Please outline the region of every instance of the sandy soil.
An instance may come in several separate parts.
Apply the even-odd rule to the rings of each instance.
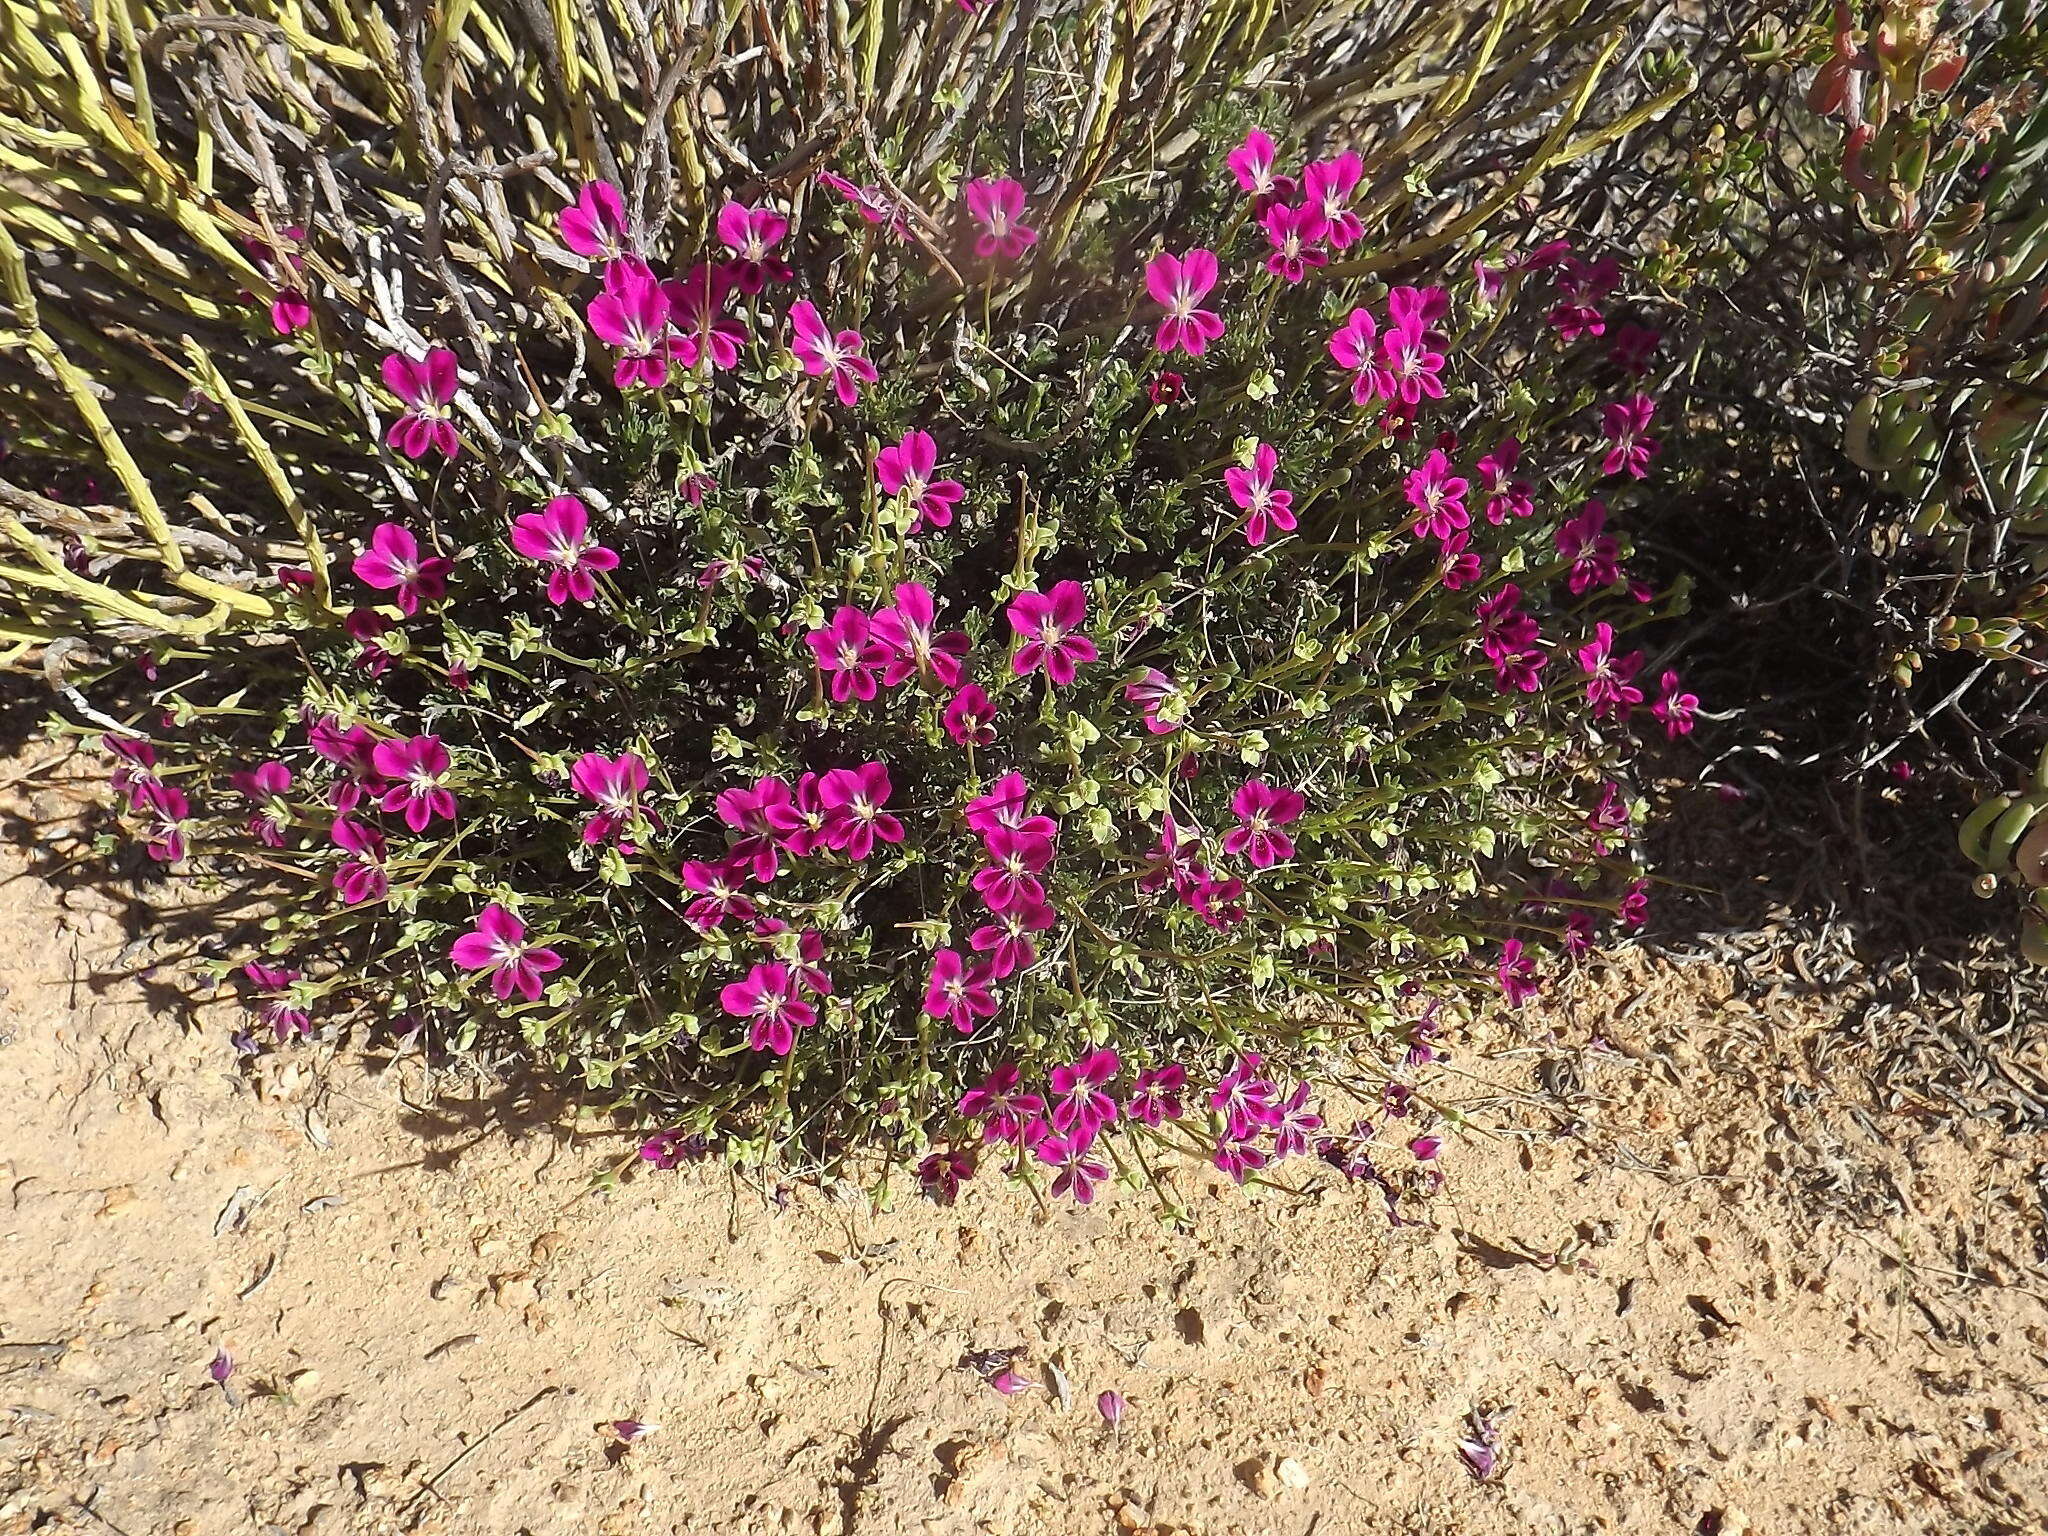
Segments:
[[[1192,1230],[1172,1230],[1142,1195],[1043,1214],[1012,1190],[974,1188],[955,1211],[756,1188],[709,1167],[604,1180],[632,1150],[463,1073],[317,1046],[248,1067],[227,1043],[235,1015],[150,1007],[151,946],[130,932],[118,896],[39,883],[10,846],[0,883],[0,1536],[17,1532],[855,1533],[1423,1533],[2040,1531],[2048,1514],[2048,1244],[2043,1140],[1861,1113],[1852,1083],[1814,1081],[1805,1048],[1829,1026],[1825,1000],[1731,999],[1726,976],[1629,960],[1547,1016],[1548,1039],[1492,1061],[1496,1132],[1454,1142],[1426,1224],[1391,1228],[1377,1193],[1301,1168],[1302,1192],[1239,1191],[1191,1169]],[[1507,1410],[1499,1477],[1475,1482],[1455,1451],[1472,1409]],[[960,1365],[968,1351],[1015,1347],[1027,1376],[1067,1382],[1004,1398]],[[28,825],[62,819],[68,791],[32,783],[13,796]],[[629,1449],[605,1427],[626,1417],[661,1425]],[[1130,1401],[1115,1431],[1093,1406],[1107,1388]],[[236,1362],[225,1391],[208,1374],[218,1349]]]

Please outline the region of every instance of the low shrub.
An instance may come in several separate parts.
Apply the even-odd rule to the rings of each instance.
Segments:
[[[1621,260],[1499,226],[1531,177],[1618,139],[1583,116],[1626,34],[1567,6],[1538,23],[1423,8],[1398,23],[1473,62],[1415,85],[1431,106],[1365,153],[1274,142],[1199,78],[1163,176],[1107,175],[1131,101],[1014,99],[1010,121],[963,122],[987,98],[958,75],[936,119],[907,55],[892,76],[912,128],[882,147],[864,121],[794,145],[772,172],[731,140],[749,93],[706,83],[803,75],[781,37],[647,65],[639,99],[659,122],[680,88],[689,132],[646,136],[621,170],[580,108],[561,142],[599,146],[574,184],[432,112],[415,72],[487,64],[503,35],[472,9],[469,34],[337,36],[395,60],[400,124],[433,167],[413,219],[404,181],[349,174],[315,135],[251,132],[239,171],[264,193],[263,147],[297,149],[314,211],[286,226],[287,188],[258,195],[242,310],[284,339],[264,349],[170,343],[151,309],[121,340],[186,381],[213,430],[150,432],[145,469],[111,395],[69,361],[72,286],[53,304],[12,238],[0,258],[45,381],[89,426],[128,503],[107,509],[9,488],[20,653],[113,689],[122,676],[89,647],[137,646],[149,709],[104,731],[130,828],[167,867],[266,871],[277,895],[266,952],[239,970],[266,1044],[356,1015],[527,1060],[662,1127],[643,1155],[666,1164],[713,1143],[739,1159],[912,1158],[941,1197],[985,1159],[1077,1199],[1180,1148],[1240,1178],[1306,1151],[1376,1179],[1363,1128],[1323,1127],[1318,1084],[1379,1105],[1434,1157],[1415,1080],[1440,1030],[1486,998],[1522,1004],[1609,919],[1642,921],[1633,743],[1688,732],[1695,701],[1634,633],[1672,610],[1628,571],[1630,507],[1676,420],[1646,385],[1658,338],[1631,320]],[[1511,154],[1514,101],[1478,103],[1494,60],[1571,65],[1577,95]],[[306,41],[272,21],[203,42],[190,123],[232,96],[230,60],[290,60]],[[1207,43],[1212,66],[1249,13],[1222,6],[1114,43],[1126,68]],[[930,20],[963,31],[951,67],[1009,61],[1016,16]],[[902,34],[883,20],[825,40],[874,89]],[[1426,169],[1460,144],[1488,153],[1455,192],[1433,197]],[[273,529],[223,438],[257,469],[291,530]],[[171,524],[160,489],[174,483],[208,529]],[[1339,122],[1344,96],[1297,97],[1298,114]],[[129,46],[146,68],[190,18]],[[146,433],[171,402],[141,391]]]

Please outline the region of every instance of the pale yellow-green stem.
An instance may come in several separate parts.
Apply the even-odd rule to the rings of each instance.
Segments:
[[[23,253],[4,222],[0,220],[0,291],[4,291],[9,305],[22,325],[32,330],[39,326],[39,307],[28,278]]]
[[[29,347],[46,363],[84,420],[128,496],[133,509],[167,573],[174,578],[185,572],[185,561],[150,484],[93,391],[89,380],[68,358],[48,334],[38,329],[28,336]]]
[[[1625,38],[1625,32],[1614,31],[1581,77],[1570,105],[1544,140],[1515,175],[1492,196],[1432,235],[1379,254],[1325,267],[1317,275],[1325,279],[1356,277],[1406,264],[1456,244],[1507,207],[1547,168],[1563,159],[1566,137],[1581,119],[1603,73]]]
[[[216,627],[205,618],[181,618],[169,615],[125,593],[70,571],[34,534],[10,514],[0,513],[0,530],[37,561],[37,569],[0,563],[0,584],[56,591],[115,617],[160,632],[200,639]]]
[[[281,462],[262,436],[241,400],[203,347],[195,338],[186,338],[186,351],[207,392],[226,412],[239,440],[258,466],[292,522],[296,534],[306,550],[308,566],[314,580],[313,598],[324,610],[333,606],[328,558],[313,518],[287,477]]]

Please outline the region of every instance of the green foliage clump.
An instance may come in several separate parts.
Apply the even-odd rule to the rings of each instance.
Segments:
[[[1584,316],[1624,327],[1626,272],[1505,229],[1533,181],[1603,151],[1690,86],[1596,96],[1626,44],[1625,7],[1391,6],[1369,23],[1243,6],[934,9],[883,4],[823,19],[746,6],[707,26],[674,13],[336,12],[169,18],[91,40],[6,12],[7,120],[60,175],[0,208],[28,446],[78,500],[6,486],[0,635],[105,727],[134,828],[172,868],[255,868],[274,880],[270,945],[243,973],[279,1036],[353,1014],[426,1022],[455,1045],[516,1052],[596,1095],[751,1158],[923,1153],[939,1188],[994,1142],[1080,1199],[1159,1140],[1238,1174],[1315,1146],[1314,1082],[1406,1099],[1430,1032],[1486,997],[1540,986],[1539,947],[1583,948],[1601,911],[1641,920],[1629,765],[1636,730],[1682,732],[1693,703],[1626,638],[1670,609],[1628,575],[1630,491],[1649,467],[1651,401]],[[1356,229],[1318,224],[1301,274],[1228,156],[1262,120]],[[1289,123],[1344,135],[1318,156]],[[1213,252],[1222,281],[1173,285]]]

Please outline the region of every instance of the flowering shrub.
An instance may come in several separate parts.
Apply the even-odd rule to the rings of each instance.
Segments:
[[[1077,235],[1078,202],[1039,173],[1066,152],[1054,121],[1020,140],[986,133],[941,203],[913,200],[877,150],[689,188],[650,217],[647,160],[618,176],[597,160],[523,223],[504,209],[510,171],[447,153],[430,193],[423,256],[441,299],[408,302],[368,233],[266,237],[260,267],[292,294],[248,301],[321,393],[363,415],[350,463],[320,467],[348,515],[310,511],[262,424],[203,346],[188,349],[196,397],[222,410],[287,511],[295,538],[240,584],[160,561],[193,607],[142,604],[83,569],[48,581],[140,649],[148,704],[103,730],[130,828],[169,869],[247,862],[279,881],[272,941],[241,973],[266,1044],[355,1014],[428,1023],[461,1047],[511,1048],[658,1121],[650,1163],[714,1141],[741,1157],[909,1157],[941,1198],[986,1163],[1077,1199],[1179,1147],[1239,1178],[1304,1153],[1375,1179],[1365,1128],[1324,1127],[1318,1085],[1336,1083],[1406,1119],[1438,1028],[1486,1000],[1522,1005],[1612,917],[1643,920],[1628,760],[1638,738],[1687,732],[1695,702],[1632,636],[1666,609],[1629,570],[1628,512],[1670,418],[1636,380],[1656,341],[1624,325],[1626,267],[1532,238],[1476,244],[1507,198],[1488,188],[1463,218],[1480,260],[1429,260],[1443,242],[1374,251],[1402,184],[1355,149],[1308,155],[1278,116],[1260,130],[1222,114],[1199,139],[1171,205],[1110,193]],[[517,303],[454,276],[438,219],[470,202]],[[156,497],[91,390],[72,390],[142,522]],[[62,504],[17,490],[14,505],[63,527]]]

